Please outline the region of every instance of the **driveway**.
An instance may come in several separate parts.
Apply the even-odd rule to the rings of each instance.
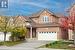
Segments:
[[[44,41],[32,40],[28,40],[27,42],[13,46],[12,47],[2,46],[1,45],[0,50],[61,50],[59,49],[55,49],[43,48],[36,48],[38,47],[46,44],[51,42],[53,41]]]
[[[34,40],[30,40],[24,43],[20,44],[19,44],[15,46],[12,47],[19,47],[30,48],[36,48],[42,45],[44,45],[48,43],[50,43],[50,41],[42,41]]]

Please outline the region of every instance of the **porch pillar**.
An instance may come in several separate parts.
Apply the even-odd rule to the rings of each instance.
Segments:
[[[30,28],[30,37],[32,40],[32,25]]]

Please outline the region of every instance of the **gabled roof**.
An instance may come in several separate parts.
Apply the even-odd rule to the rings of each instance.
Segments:
[[[30,18],[33,18],[38,17],[45,11],[46,11],[52,15],[52,16],[59,17],[57,16],[52,12],[47,9],[44,9],[36,13],[31,15]]]
[[[23,17],[27,20],[25,21],[31,21],[29,17],[25,16]]]
[[[18,17],[22,17],[22,19],[26,22],[30,22],[28,23],[34,24],[35,22],[30,18],[26,16],[15,16],[17,17],[12,17],[15,23],[15,21],[16,21]]]
[[[30,21],[29,18],[30,17],[22,16],[14,16],[16,17],[11,17],[15,20],[13,21],[17,20],[18,17],[22,17],[25,21]]]

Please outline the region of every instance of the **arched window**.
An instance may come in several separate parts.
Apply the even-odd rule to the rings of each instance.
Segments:
[[[43,18],[43,22],[48,23],[49,21],[49,17],[48,16],[44,16]]]

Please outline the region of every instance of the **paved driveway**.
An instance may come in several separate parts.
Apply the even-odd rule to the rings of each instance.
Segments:
[[[61,50],[59,49],[54,49],[42,48],[36,48],[42,45],[44,45],[51,42],[52,41],[42,41],[34,40],[30,40],[24,43],[20,44],[10,47],[4,46],[0,47],[0,50]]]
[[[42,45],[44,45],[48,43],[50,43],[50,41],[42,41],[34,40],[30,40],[25,43],[23,43],[12,47],[19,47],[30,48],[36,48]]]

